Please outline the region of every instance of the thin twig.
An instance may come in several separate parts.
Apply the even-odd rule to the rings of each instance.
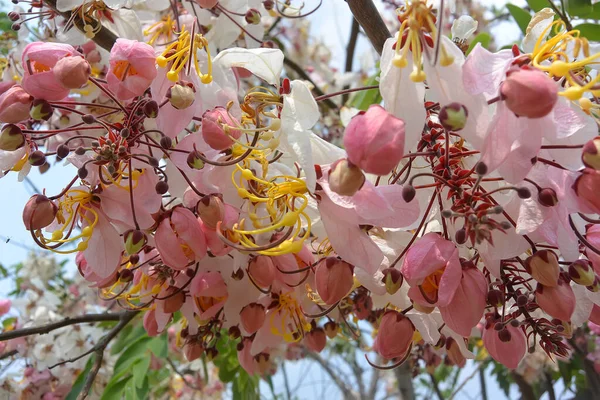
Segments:
[[[117,313],[88,314],[73,318],[69,317],[57,322],[36,327],[24,328],[6,332],[0,334],[0,342],[16,338],[38,334],[46,334],[52,331],[66,326],[83,323],[91,323],[105,321],[119,321],[127,312]]]
[[[352,21],[350,36],[346,50],[346,57],[345,72],[351,72],[353,68],[354,56],[357,43],[358,35],[360,30],[360,26],[354,17]],[[345,104],[348,99],[348,95],[347,93],[342,96],[342,104]],[[350,87],[348,86],[343,88],[346,89]]]
[[[445,400],[445,398],[440,389],[437,381],[435,377],[432,373],[429,373],[434,392],[435,392],[439,400]]]
[[[482,361],[481,362],[478,366],[468,377],[464,379],[454,392],[450,395],[449,400],[452,400],[463,388],[475,375],[487,365],[487,359],[486,359]]]
[[[17,354],[18,354],[18,350],[14,349],[14,350],[9,351],[0,355],[0,360],[4,360],[5,359],[13,356]]]
[[[202,391],[202,388],[197,386],[193,385],[187,381],[184,375],[180,372],[179,371],[173,362],[168,356],[166,359],[168,363],[176,374],[181,377],[181,378],[185,385],[194,390],[201,391]]]

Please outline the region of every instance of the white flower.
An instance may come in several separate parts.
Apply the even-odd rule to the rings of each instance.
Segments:
[[[451,29],[452,37],[453,41],[465,42],[472,36],[477,29],[478,25],[478,21],[467,15],[463,15],[455,20],[452,25]]]

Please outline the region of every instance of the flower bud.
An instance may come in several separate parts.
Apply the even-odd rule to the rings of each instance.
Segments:
[[[195,150],[191,152],[190,152],[187,157],[187,163],[189,167],[193,169],[200,170],[204,168],[205,164],[202,158],[202,154],[199,151]]]
[[[319,353],[325,348],[327,339],[324,329],[320,328],[313,328],[309,333],[305,335],[304,342],[307,348],[312,351]]]
[[[144,315],[143,322],[143,326],[149,336],[152,337],[159,335],[158,324],[156,320],[155,311],[156,310],[152,309],[151,310],[146,312]]]
[[[33,97],[28,93],[19,85],[14,85],[0,95],[0,122],[9,123],[16,123],[25,120],[29,117],[29,112]]]
[[[343,196],[352,196],[361,189],[365,181],[365,177],[362,171],[355,165],[346,159],[341,159],[332,164],[328,179],[331,190],[336,193]]]
[[[600,291],[600,278],[596,275],[594,282],[592,285],[586,287],[588,290],[594,293]]]
[[[585,144],[582,151],[582,161],[586,167],[591,168],[595,170],[600,170],[600,154],[599,156],[600,148],[600,135]]]
[[[155,186],[155,191],[159,194],[161,195],[167,193],[167,192],[169,189],[167,182],[160,180]]]
[[[57,147],[56,154],[58,159],[61,160],[65,158],[69,155],[70,151],[70,149],[67,145],[63,144],[62,144]]]
[[[214,194],[210,194],[201,198],[196,207],[197,214],[207,228],[215,230],[218,223],[222,221],[225,217],[225,207],[220,196]]]
[[[464,105],[454,102],[442,107],[439,113],[439,120],[443,127],[447,130],[456,132],[462,130],[466,126],[468,115],[468,111]]]
[[[12,124],[7,124],[2,127],[0,134],[0,150],[7,151],[14,151],[22,147],[25,143],[25,137],[22,132],[22,129],[18,125]]]
[[[202,135],[206,143],[212,148],[216,150],[224,150],[232,146],[234,142],[232,139],[238,139],[241,135],[241,131],[234,128],[238,125],[229,114],[227,110],[222,107],[218,107],[207,111],[203,114],[202,125]]]
[[[77,89],[85,85],[87,82],[91,73],[91,68],[88,62],[83,57],[77,56],[73,56],[69,57],[65,57],[57,61],[53,69],[54,76],[59,83],[66,88],[71,89]]]
[[[40,99],[36,99],[31,103],[31,107],[29,111],[29,116],[34,120],[39,121],[44,120],[48,120],[52,116],[53,112],[53,107],[45,100]]]
[[[379,325],[378,332],[373,345],[373,349],[384,358],[389,360],[394,359],[402,359],[410,350],[415,329],[411,321],[402,314],[396,311],[387,311],[382,317]]]
[[[487,301],[491,306],[498,307],[496,308],[501,307],[504,303],[504,297],[503,292],[497,289],[493,289],[488,292],[487,297]]]
[[[487,174],[488,170],[488,169],[487,165],[483,162],[482,163],[481,161],[477,163],[475,167],[475,171],[478,175],[483,176]]]
[[[245,17],[245,21],[249,24],[253,25],[257,25],[260,24],[261,20],[261,15],[260,13],[257,9],[251,8],[246,12]]]
[[[533,118],[540,118],[549,114],[553,109],[558,99],[558,84],[541,71],[530,69],[521,69],[509,73],[500,90],[507,107],[518,116]]]
[[[162,300],[158,300],[162,306],[163,313],[174,313],[180,310],[182,306],[185,301],[185,295],[182,289],[174,286],[169,286],[166,290],[161,293]]]
[[[386,292],[391,295],[395,294],[399,290],[403,283],[403,276],[399,269],[393,268],[387,268],[382,271],[384,275],[382,282],[385,284]]]
[[[194,361],[202,356],[204,349],[200,342],[193,341],[189,341],[184,344],[183,351],[184,355],[188,362]]]
[[[462,353],[458,344],[454,338],[448,337],[445,344],[446,350],[447,355],[450,362],[454,365],[458,366],[459,368],[463,368],[466,363],[466,359]]]
[[[195,99],[195,90],[192,84],[188,85],[181,85],[177,83],[168,89],[166,96],[169,100],[170,104],[176,109],[181,110],[185,109],[189,107],[194,103]]]
[[[206,349],[206,354],[208,361],[212,361],[217,357],[219,353],[217,349],[215,347],[211,347],[211,348]]]
[[[120,271],[119,270],[117,277],[119,281],[127,283],[127,282],[131,282],[134,278],[134,273],[129,269],[124,269]]]
[[[210,9],[214,7],[215,7],[218,2],[218,0],[197,0],[197,1],[201,8]]]
[[[332,305],[336,303],[346,296],[352,288],[354,283],[353,268],[350,264],[335,257],[328,257],[319,261],[316,267],[315,276],[315,281],[317,292],[326,305]]]
[[[573,262],[569,267],[568,273],[570,278],[576,283],[580,285],[586,286],[590,286],[594,284],[596,277],[594,270],[591,265],[591,261],[580,259]]]
[[[549,287],[542,284],[538,284],[535,293],[537,303],[543,311],[552,317],[559,319],[562,321],[570,321],[572,315],[575,309],[575,304],[576,302],[574,293],[569,283],[561,278],[558,282],[558,285],[554,287]]]
[[[242,326],[247,333],[251,335],[258,331],[263,325],[266,318],[265,308],[263,305],[256,303],[252,303],[247,305],[241,310],[240,315],[240,321]]]
[[[555,206],[558,202],[559,201],[556,193],[553,188],[544,188],[538,192],[538,200],[541,205],[547,207],[551,207]]]
[[[326,334],[328,338],[332,339],[336,337],[339,331],[339,325],[333,321],[329,321],[325,323],[324,328],[325,334]]]
[[[41,151],[40,150],[36,150],[29,155],[28,161],[32,166],[36,166],[39,167],[45,164],[46,162],[46,158],[45,154]]]
[[[147,238],[145,234],[140,230],[130,230],[124,234],[125,242],[125,249],[128,255],[137,254],[147,243]]]
[[[502,328],[498,333],[498,337],[501,342],[510,342],[512,336],[509,330],[505,328]]]
[[[516,189],[518,197],[522,199],[527,199],[531,197],[531,192],[528,188],[524,187],[520,187]]]
[[[153,100],[151,100],[146,103],[145,104],[143,108],[144,115],[148,118],[156,118],[158,114],[159,110],[159,107],[157,102]]]
[[[45,228],[53,222],[58,210],[57,206],[49,199],[45,195],[35,194],[29,200],[26,204],[23,211],[23,221],[27,230],[35,230]]]
[[[348,160],[365,172],[380,175],[387,175],[397,166],[404,154],[405,136],[405,126],[404,121],[394,116],[378,105],[371,105],[366,112],[362,112],[353,117],[345,130],[344,139],[344,146],[348,155]]]
[[[275,4],[274,0],[263,0],[263,7],[268,11],[272,10],[274,8]]]
[[[577,196],[581,200],[596,213],[600,213],[600,196],[598,196],[598,189],[600,186],[600,172],[592,169],[585,168],[576,180],[573,187]]]
[[[557,286],[560,270],[560,266],[558,262],[558,258],[556,254],[550,250],[539,250],[525,260],[525,267],[528,273],[538,282],[545,286],[553,287]]]
[[[171,138],[167,136],[163,136],[160,140],[160,144],[163,149],[171,149],[173,144],[173,142]]]
[[[464,228],[459,228],[455,233],[455,242],[460,245],[466,243],[467,239],[466,229]]]
[[[275,267],[270,257],[261,255],[254,258],[249,262],[248,268],[248,272],[253,281],[260,287],[266,288],[271,286],[275,278]]]

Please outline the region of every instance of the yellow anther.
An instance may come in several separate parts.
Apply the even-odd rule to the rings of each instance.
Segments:
[[[247,180],[251,180],[254,179],[254,175],[252,171],[248,169],[243,169],[242,172],[242,177]]]
[[[81,235],[85,237],[91,237],[92,233],[93,235],[93,230],[90,226],[86,226],[86,227],[82,229]]]
[[[406,67],[408,64],[407,58],[399,56],[394,56],[392,60],[392,63],[395,67],[402,68]]]
[[[421,82],[425,81],[426,77],[426,75],[424,71],[420,70],[413,70],[409,76],[412,81],[418,83],[416,82]]]
[[[167,65],[167,60],[164,56],[160,55],[162,56],[158,56],[156,60],[157,64],[160,68],[165,68]]]
[[[168,77],[166,78],[173,82],[177,82],[178,80],[179,75],[178,72],[172,70],[168,72],[166,76]]]
[[[61,230],[57,230],[53,232],[51,237],[53,241],[57,241],[62,239],[63,235],[63,231]]]
[[[582,97],[584,93],[584,89],[578,86],[572,86],[560,93],[560,94],[572,101],[578,100]]]
[[[586,112],[589,112],[593,105],[593,104],[590,99],[583,97],[582,96],[579,100],[579,104],[582,110]]]
[[[81,251],[79,252],[86,250],[88,247],[88,242],[86,241],[81,241],[77,246],[77,251]]]
[[[284,226],[294,226],[298,220],[298,214],[295,212],[288,212],[280,221],[280,223]]]
[[[212,82],[212,80],[213,80],[211,75],[206,74],[201,76],[201,82],[205,84],[208,84]]]
[[[562,77],[566,76],[568,74],[572,67],[567,63],[563,61],[558,60],[554,62],[550,65],[550,67],[549,72],[553,75],[555,76]]]

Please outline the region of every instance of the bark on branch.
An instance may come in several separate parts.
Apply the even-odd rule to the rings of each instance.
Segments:
[[[356,20],[360,25],[371,42],[376,51],[381,54],[386,40],[391,37],[390,33],[374,4],[372,0],[346,0],[353,15]]]

